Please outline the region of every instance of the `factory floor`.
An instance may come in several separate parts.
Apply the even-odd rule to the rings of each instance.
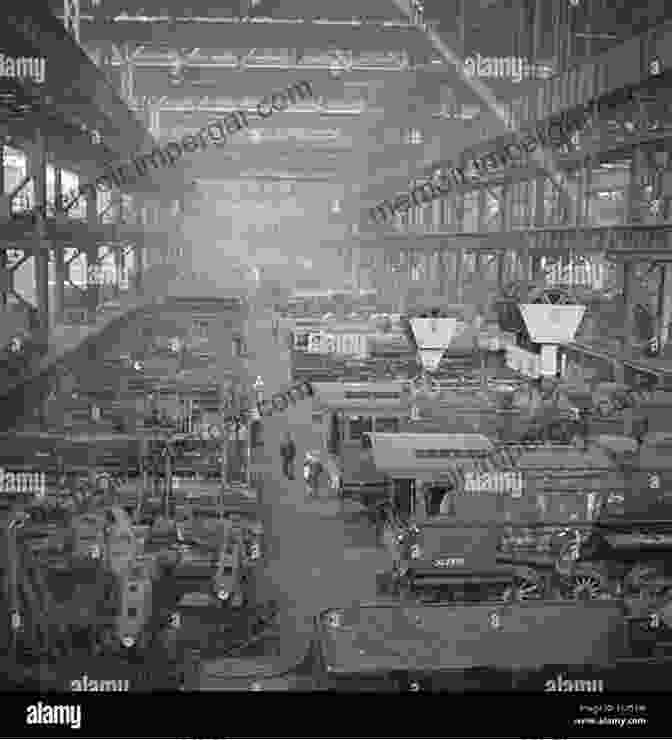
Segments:
[[[278,412],[264,420],[263,443],[251,469],[263,478],[262,508],[266,553],[264,567],[259,574],[257,588],[259,600],[276,599],[280,607],[280,658],[289,665],[300,660],[307,650],[312,628],[312,620],[322,609],[346,606],[356,601],[374,601],[376,592],[376,571],[389,566],[387,553],[376,542],[375,533],[355,505],[347,505],[344,511],[336,499],[330,498],[325,484],[318,500],[307,498],[302,473],[303,456],[306,450],[320,448],[320,428],[312,423],[312,401],[306,398],[285,412]],[[261,374],[266,398],[290,384],[290,353],[283,337],[277,342],[273,339],[269,314],[263,309],[257,309],[257,316],[250,322],[248,368],[252,381]],[[282,475],[280,446],[287,430],[293,434],[297,448],[295,481],[288,480]]]

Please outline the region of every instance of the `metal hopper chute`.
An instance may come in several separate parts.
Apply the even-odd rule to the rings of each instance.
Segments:
[[[435,371],[438,367],[445,350],[451,343],[456,334],[457,328],[457,318],[416,318],[411,320],[411,326],[423,368],[427,371]]]
[[[586,308],[583,304],[564,304],[540,303],[538,304],[519,304],[520,309],[532,341],[542,345],[540,370],[543,375],[555,375],[557,368],[557,347],[573,341],[577,330],[583,318]]]
[[[587,308],[583,305],[524,304],[520,304],[521,311],[532,341],[542,344],[559,345],[572,341]]]

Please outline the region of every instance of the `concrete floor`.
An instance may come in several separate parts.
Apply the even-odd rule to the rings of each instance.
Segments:
[[[266,554],[265,567],[258,580],[258,594],[261,599],[275,598],[280,605],[281,657],[289,662],[300,659],[307,649],[314,617],[324,608],[347,606],[354,601],[375,601],[375,573],[389,564],[387,554],[376,542],[373,530],[352,506],[342,512],[339,502],[329,498],[325,485],[320,500],[307,499],[302,476],[302,461],[305,450],[320,448],[320,431],[312,422],[312,401],[307,399],[264,420],[264,449],[252,468],[263,475],[262,514],[266,535]],[[259,309],[254,321],[250,321],[248,370],[253,381],[260,374],[264,380],[266,397],[290,384],[290,357],[286,341],[273,342],[269,314]],[[279,450],[284,433],[292,431],[297,447],[296,481],[289,481],[282,476]]]

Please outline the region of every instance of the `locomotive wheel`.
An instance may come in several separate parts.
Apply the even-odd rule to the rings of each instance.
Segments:
[[[669,577],[666,577],[663,566],[659,564],[646,564],[642,563],[637,565],[630,571],[626,575],[624,579],[624,590],[629,594],[641,599],[655,599],[660,597],[670,590],[672,586],[669,581]]]
[[[534,571],[530,569],[526,569],[515,574],[513,584],[507,587],[502,596],[502,601],[522,601],[543,598],[544,594],[544,586],[542,578]]]
[[[607,581],[599,571],[594,569],[578,569],[565,578],[565,596],[572,600],[591,600],[603,598],[608,595]]]

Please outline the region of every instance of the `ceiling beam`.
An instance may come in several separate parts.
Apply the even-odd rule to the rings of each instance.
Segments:
[[[187,11],[183,0],[144,0],[141,4],[150,15],[171,14],[177,16],[185,14],[196,17],[216,16],[287,17],[318,19],[324,16],[326,10],[330,18],[348,20],[361,15],[363,10],[361,0],[341,0],[337,3],[325,3],[312,0],[294,0],[290,3],[273,0],[261,0],[255,4],[244,0],[231,0],[213,5],[212,0],[189,0]],[[382,21],[395,19],[401,21],[406,20],[405,14],[389,0],[366,0],[366,18]],[[98,18],[115,17],[129,11],[129,0],[105,0],[96,6],[87,8],[87,13]],[[56,14],[63,14],[63,0],[49,0],[50,6]]]
[[[244,69],[213,67],[201,67],[190,69],[181,81],[171,75],[172,67],[138,66],[134,68],[134,86],[136,95],[141,96],[179,98],[201,97],[205,95],[226,97],[234,99],[251,98],[261,98],[277,90],[286,89],[303,79],[310,80],[316,95],[335,100],[353,99],[360,89],[364,95],[369,89],[377,102],[407,90],[419,97],[432,94],[432,100],[438,100],[438,91],[441,84],[457,84],[457,74],[444,66],[440,70],[430,67],[425,70],[412,72],[398,70],[392,75],[388,72],[349,72],[336,79],[328,69],[303,68],[299,66],[291,70],[256,69],[252,66]]]
[[[414,70],[392,69],[373,69],[365,71],[348,71],[336,77],[327,67],[318,68],[308,65],[297,65],[289,69],[275,69],[250,67],[240,68],[229,66],[183,66],[181,76],[177,77],[173,74],[175,67],[168,62],[160,66],[153,64],[134,64],[134,83],[136,94],[154,97],[184,98],[208,95],[235,98],[260,98],[276,90],[285,89],[301,79],[307,79],[313,84],[317,95],[336,100],[352,99],[360,89],[376,105],[399,104],[399,95],[410,96],[415,104],[442,102],[442,90],[450,91],[456,102],[467,104],[477,101],[478,97],[460,77],[455,68],[450,64],[428,65]],[[498,100],[507,101],[530,92],[533,88],[530,83],[505,80],[488,80],[488,86]],[[113,67],[112,76],[120,80],[120,70]]]
[[[332,49],[359,51],[407,51],[414,63],[428,64],[436,55],[425,33],[414,26],[392,27],[377,23],[364,23],[360,25],[330,24],[299,19],[268,22],[248,22],[234,18],[208,19],[204,21],[189,19],[142,20],[138,18],[129,18],[108,22],[90,21],[83,17],[80,26],[81,39],[83,44],[125,43],[154,48],[240,49],[245,51],[255,48],[302,49],[309,43],[311,49],[326,50]]]
[[[352,140],[353,145],[374,146],[378,149],[384,147],[398,145],[402,140],[402,131],[413,123],[423,132],[425,142],[437,136],[445,135],[450,129],[445,122],[432,118],[430,114],[422,117],[409,115],[391,117],[384,111],[351,116],[326,115],[314,112],[299,113],[288,110],[263,120],[252,120],[250,129],[262,132],[266,130],[307,130],[339,132],[339,139]],[[162,130],[167,131],[183,128],[185,133],[196,131],[216,119],[217,114],[204,111],[194,110],[189,112],[162,111],[160,119]],[[242,133],[239,142],[244,146]]]

